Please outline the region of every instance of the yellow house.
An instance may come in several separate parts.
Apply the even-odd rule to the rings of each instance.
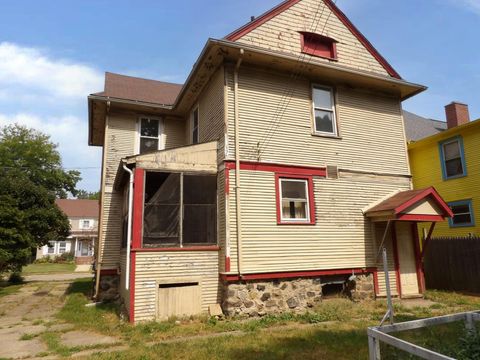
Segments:
[[[440,124],[426,119],[412,119],[412,114],[405,115],[407,135],[411,134],[410,139],[415,137],[415,128],[424,132],[428,126],[431,130],[432,135],[410,142],[408,148],[414,188],[434,187],[448,204],[454,213],[454,217],[445,222],[437,224],[432,236],[462,236],[470,234],[479,234],[480,206],[480,119],[473,121],[469,120],[468,106],[457,102],[453,102],[445,107],[446,111],[447,123]],[[420,227],[420,231],[424,233],[426,229]]]

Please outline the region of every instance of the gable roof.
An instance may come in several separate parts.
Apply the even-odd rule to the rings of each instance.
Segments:
[[[424,189],[401,191],[389,197],[366,211],[366,215],[370,217],[381,215],[390,214],[398,217],[412,207],[429,198],[432,199],[441,212],[440,216],[447,217],[452,217],[453,215],[452,211],[438,193],[432,186],[428,188]],[[421,216],[418,213],[417,216]]]
[[[77,199],[56,199],[56,203],[59,208],[69,217],[79,217],[98,218],[99,214],[99,200]]]
[[[318,0],[324,2],[325,4],[350,31],[358,40],[380,64],[387,72],[391,76],[398,79],[402,78],[388,62],[375,48],[370,42],[337,6],[332,0]],[[261,15],[252,21],[244,25],[236,30],[225,36],[225,40],[235,41],[247,34],[253,30],[301,1],[302,0],[286,0],[275,7]]]
[[[425,118],[416,114],[403,110],[405,131],[406,133],[407,141],[417,141],[424,138],[434,135],[447,130],[447,123],[443,121]]]
[[[173,105],[183,86],[182,84],[178,84],[159,81],[129,76],[106,72],[105,75],[105,88],[103,92],[95,93],[95,95],[113,98],[123,99],[165,105]]]

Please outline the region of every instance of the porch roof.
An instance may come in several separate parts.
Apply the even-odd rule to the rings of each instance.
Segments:
[[[121,160],[117,172],[114,184],[115,189],[120,189],[126,180],[123,165],[124,164],[130,167],[142,168],[147,170],[171,172],[198,172],[214,174],[217,173],[217,153],[218,141],[212,141],[212,142],[190,145],[170,149],[155,151],[127,157]]]
[[[445,218],[454,216],[452,211],[433,186],[423,189],[402,191],[390,196],[366,210],[365,215],[375,221],[399,220],[404,221],[415,221],[419,222],[430,221],[434,222],[446,220]]]

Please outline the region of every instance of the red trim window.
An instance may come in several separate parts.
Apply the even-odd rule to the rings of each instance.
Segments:
[[[315,212],[312,176],[300,176],[289,174],[283,174],[275,173],[276,189],[277,224],[289,224],[293,225],[300,224],[315,224]]]
[[[333,39],[319,34],[309,32],[305,32],[301,31],[300,34],[301,48],[301,52],[307,54],[314,56],[325,58],[332,60],[337,60],[337,54],[336,45],[337,41]]]

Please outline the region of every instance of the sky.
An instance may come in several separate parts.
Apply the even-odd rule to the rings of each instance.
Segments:
[[[208,38],[221,38],[248,21],[252,15],[257,16],[276,5],[281,0],[110,0],[30,0],[14,1],[0,0],[0,126],[16,122],[38,129],[50,135],[53,142],[57,143],[66,169],[80,169],[83,178],[78,187],[90,191],[98,191],[100,184],[101,148],[88,146],[87,133],[87,94],[103,90],[103,78],[106,71],[172,82],[183,83]],[[444,105],[454,100],[469,104],[472,119],[480,118],[480,25],[480,0],[409,0],[395,1],[373,0],[337,0],[337,4],[405,80],[429,86],[426,92],[404,102],[403,107],[422,116],[444,120]]]

